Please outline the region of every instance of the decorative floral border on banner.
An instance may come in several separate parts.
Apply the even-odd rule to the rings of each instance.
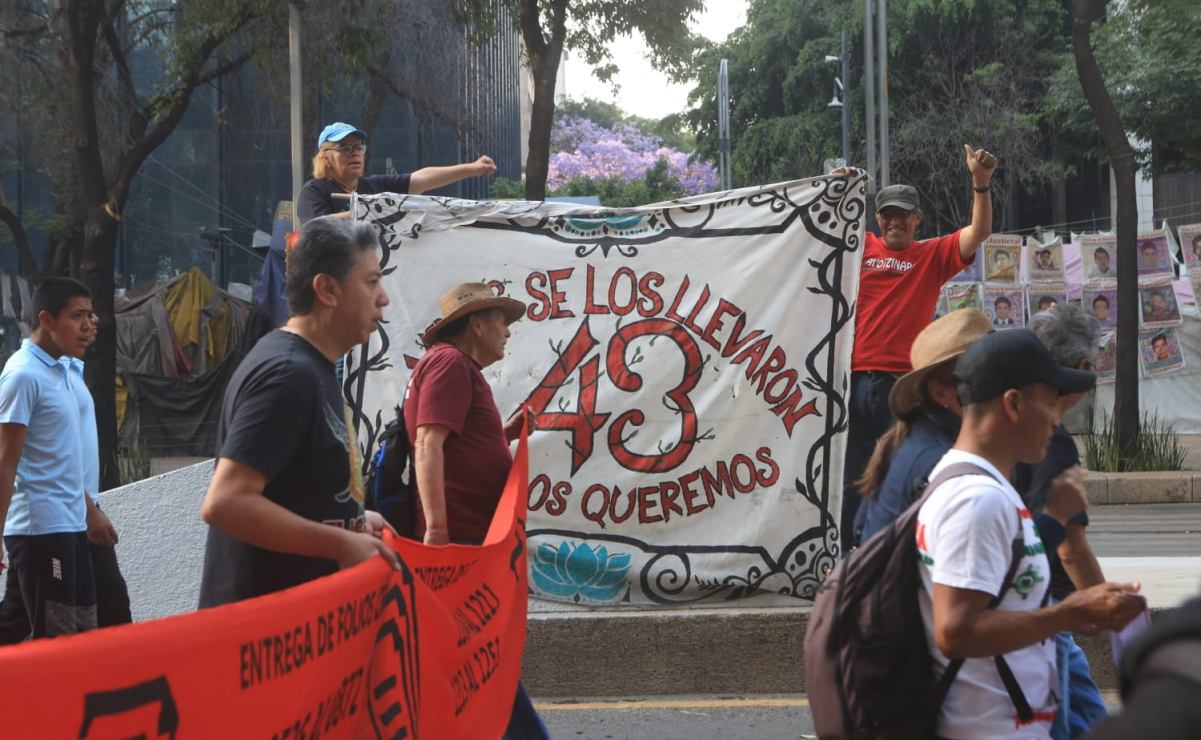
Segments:
[[[355,218],[376,225],[386,250],[380,262],[386,275],[396,270],[395,253],[435,222],[440,229],[456,226],[479,230],[536,234],[570,246],[575,259],[629,260],[669,238],[696,239],[769,236],[800,226],[826,248],[808,262],[816,279],[807,292],[826,298],[830,321],[813,332],[799,381],[822,407],[823,431],[802,454],[803,462],[791,487],[813,507],[819,520],[774,551],[758,545],[707,545],[665,544],[614,533],[547,527],[528,530],[532,587],[555,598],[580,603],[618,603],[631,600],[626,584],[638,583],[643,598],[651,603],[676,604],[730,600],[764,592],[810,600],[838,557],[838,487],[830,472],[841,469],[841,455],[835,455],[835,439],[846,430],[849,367],[836,368],[837,339],[851,328],[853,305],[843,286],[849,259],[857,259],[862,245],[865,206],[863,178],[819,178],[701,196],[634,209],[597,209],[571,204],[461,201],[457,199],[389,194],[354,198],[352,208]],[[381,409],[369,417],[363,412],[367,380],[373,372],[411,369],[416,357],[399,354],[381,326],[379,340],[348,355],[343,392],[355,416],[365,461],[388,418]],[[763,209],[765,215],[751,226],[722,227],[714,223],[722,208]],[[634,576],[631,555],[643,563]],[[696,573],[725,573],[709,580]]]

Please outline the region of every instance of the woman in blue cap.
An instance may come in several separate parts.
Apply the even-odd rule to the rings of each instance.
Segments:
[[[319,216],[349,212],[349,201],[333,198],[333,194],[373,194],[387,192],[418,194],[476,176],[489,176],[495,173],[496,167],[492,159],[485,155],[473,162],[447,166],[422,168],[410,174],[388,175],[364,175],[366,144],[366,134],[348,123],[336,122],[325,127],[317,139],[318,149],[312,160],[313,176],[302,188],[297,208],[301,224]]]

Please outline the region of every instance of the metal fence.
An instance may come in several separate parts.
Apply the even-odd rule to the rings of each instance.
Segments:
[[[286,89],[277,89],[269,76],[250,66],[195,93],[183,121],[143,166],[132,187],[119,238],[117,267],[124,287],[133,290],[197,266],[217,284],[250,283],[259,270],[263,253],[253,247],[257,231],[269,233],[277,203],[291,198],[289,121]],[[467,30],[456,26],[449,32],[460,40],[458,48],[447,48],[435,37],[420,51],[400,42],[391,52],[403,64],[409,57],[456,67],[458,87],[444,93],[457,96],[461,114],[452,123],[392,94],[386,95],[369,151],[367,173],[410,172],[424,166],[453,164],[489,154],[498,166],[497,176],[519,180],[521,165],[519,73],[520,36],[498,4],[498,33],[483,43],[472,43]],[[336,120],[364,121],[370,102],[362,75],[305,97],[307,120],[317,127]],[[14,165],[0,171],[12,194],[19,186],[22,205],[49,212],[52,207],[51,182],[43,176],[38,154],[20,146],[3,146],[17,154]],[[437,194],[477,199],[489,197],[489,182],[481,177],[438,190]],[[18,271],[7,230],[0,228],[0,270]],[[0,120],[0,134],[7,140],[14,127]],[[39,246],[46,235],[35,226],[30,237]],[[306,157],[313,154],[316,141],[305,141]],[[134,62],[151,66],[155,61],[142,58]]]

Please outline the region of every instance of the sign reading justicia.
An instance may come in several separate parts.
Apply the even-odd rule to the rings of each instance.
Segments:
[[[378,335],[348,358],[345,394],[354,411],[365,460],[401,398],[411,369],[422,351],[418,337],[437,317],[437,298],[458,282],[482,282],[527,304],[526,318],[514,324],[504,360],[484,370],[503,416],[528,402],[537,414],[537,432],[531,437],[528,534],[531,591],[539,596],[581,603],[713,603],[765,593],[785,598],[810,598],[836,556],[847,380],[864,211],[862,179],[816,178],[629,209],[607,210],[555,203],[483,202],[388,194],[355,198],[353,214],[379,228],[386,251],[383,260],[390,303]]]

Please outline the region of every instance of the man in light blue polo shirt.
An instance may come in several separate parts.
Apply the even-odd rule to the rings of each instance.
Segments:
[[[100,484],[98,440],[94,401],[84,381],[84,363],[80,358],[64,355],[58,360],[68,368],[71,388],[75,393],[80,415],[80,446],[84,468],[84,486],[87,507],[86,524],[95,582],[97,622],[98,628],[132,623],[131,607],[127,586],[118,564],[115,547],[119,537],[107,515],[99,508],[96,497]],[[31,627],[18,580],[14,577],[7,584],[0,606],[0,645],[19,643],[29,638]],[[100,322],[94,312],[91,316],[91,342],[95,340]]]
[[[87,504],[79,402],[72,384],[80,380],[60,359],[64,355],[81,358],[94,333],[90,292],[75,280],[54,277],[45,279],[35,291],[33,303],[38,324],[32,335],[10,359],[0,374],[0,514],[4,515],[4,547],[11,562],[7,581],[20,589],[31,626],[32,638],[71,634],[96,627],[95,584],[86,531]]]

